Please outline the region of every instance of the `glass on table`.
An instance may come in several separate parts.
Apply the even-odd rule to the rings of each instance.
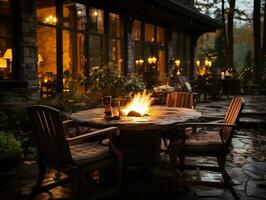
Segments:
[[[120,117],[120,100],[115,100],[115,98],[112,102],[112,116],[115,117]]]

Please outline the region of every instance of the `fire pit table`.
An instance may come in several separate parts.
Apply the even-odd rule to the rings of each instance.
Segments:
[[[166,136],[168,132],[175,128],[180,124],[200,117],[201,113],[191,109],[163,106],[152,106],[150,110],[149,115],[140,117],[128,117],[126,116],[122,117],[118,120],[112,120],[104,118],[104,109],[102,108],[91,109],[77,112],[72,114],[72,119],[94,128],[114,126],[119,127],[120,131],[120,135],[116,140],[116,146],[123,151],[123,165],[132,167],[141,171],[144,171],[151,168],[155,167],[160,162],[161,142],[160,138]]]

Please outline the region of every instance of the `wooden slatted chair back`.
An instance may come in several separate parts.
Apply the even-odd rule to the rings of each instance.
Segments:
[[[231,101],[230,105],[229,105],[224,121],[224,123],[232,124],[236,124],[238,120],[244,106],[244,99],[241,97],[234,97]],[[229,145],[230,142],[232,138],[234,130],[234,127],[225,127],[221,129],[221,136],[224,142]]]
[[[180,76],[177,76],[178,80],[181,85],[184,90],[185,88],[185,82],[188,82],[187,77],[182,75],[178,75]]]
[[[193,93],[183,92],[172,92],[167,95],[166,105],[169,107],[176,107],[189,108],[193,108]]]
[[[27,108],[28,114],[30,119],[32,123],[33,133],[33,137],[35,140],[39,158],[43,162],[55,168],[55,169],[60,168],[65,168],[70,164],[72,160],[68,144],[66,140],[65,141],[64,128],[62,122],[60,118],[59,110],[53,108],[48,106],[42,105],[38,105]]]

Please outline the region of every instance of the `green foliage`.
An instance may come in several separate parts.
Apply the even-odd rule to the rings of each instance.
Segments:
[[[246,56],[244,60],[244,66],[247,67],[251,67],[253,62],[251,51],[250,48],[247,52]]]
[[[225,58],[224,41],[224,37],[222,34],[218,36],[216,40],[214,45],[214,49],[217,53],[217,58],[214,63],[214,67],[219,68],[222,70],[225,70],[226,65]]]
[[[1,111],[0,112],[0,129],[3,130],[9,128],[10,128],[9,122],[8,121],[8,117],[5,112]]]
[[[8,133],[0,131],[0,152],[22,152],[21,146],[20,142],[17,141],[14,136],[10,133]]]
[[[88,92],[98,92],[102,94],[103,96],[108,95],[112,95],[110,96],[116,97],[128,94],[129,92],[133,92],[140,91],[144,89],[145,85],[143,81],[140,77],[134,75],[126,77],[117,75],[113,69],[114,68],[105,66],[99,67],[98,66],[90,69],[89,75],[86,80],[86,83],[85,83],[88,87]]]

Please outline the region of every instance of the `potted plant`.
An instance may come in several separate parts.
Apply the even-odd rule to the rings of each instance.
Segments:
[[[90,71],[89,75],[86,80],[86,83],[88,87],[88,92],[95,93],[99,93],[103,96],[108,96],[110,95],[114,97],[118,97],[127,95],[131,92],[135,92],[142,91],[145,87],[143,80],[139,77],[135,75],[127,76],[127,77],[116,74],[116,73],[112,67],[102,66],[98,66],[90,69]]]
[[[22,152],[21,145],[15,138],[12,133],[0,131],[0,161],[1,165],[0,166],[0,170],[5,170],[10,169],[19,165],[22,161]]]

